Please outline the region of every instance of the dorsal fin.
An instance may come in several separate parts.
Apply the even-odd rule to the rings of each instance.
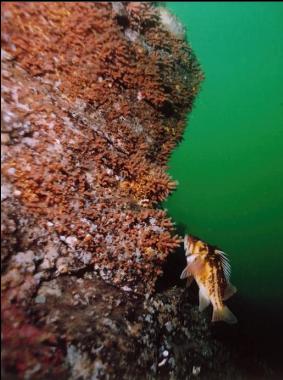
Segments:
[[[228,259],[226,254],[222,251],[215,249],[215,253],[219,255],[224,274],[227,281],[228,282],[229,282],[231,273],[231,266]]]

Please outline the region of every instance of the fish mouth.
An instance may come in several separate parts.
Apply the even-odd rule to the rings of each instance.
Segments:
[[[187,253],[187,254],[191,254],[192,253],[193,243],[194,245],[194,240],[190,235],[186,235],[185,238],[185,246]]]
[[[190,235],[188,235],[188,243],[191,244],[192,244],[194,240],[192,236]]]
[[[188,241],[188,248],[190,253],[192,254],[193,252],[193,248],[195,244],[195,239],[190,235],[189,234]]]

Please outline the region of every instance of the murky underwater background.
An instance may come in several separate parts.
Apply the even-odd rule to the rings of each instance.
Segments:
[[[173,11],[187,28],[187,35],[206,76],[191,115],[184,139],[172,155],[169,172],[179,183],[178,188],[164,205],[179,226],[211,243],[217,245],[229,254],[232,266],[232,282],[237,286],[240,297],[237,307],[241,318],[258,329],[258,334],[269,334],[267,329],[273,330],[275,340],[282,336],[283,311],[283,34],[283,3],[267,2],[244,3],[196,2],[165,2],[166,6]]]

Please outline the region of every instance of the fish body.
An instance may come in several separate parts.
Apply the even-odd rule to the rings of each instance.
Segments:
[[[189,285],[194,279],[197,283],[199,288],[199,310],[202,311],[211,303],[213,307],[213,312],[212,321],[214,322],[222,320],[228,323],[236,323],[237,319],[229,309],[223,302],[232,296],[236,292],[236,288],[230,283],[230,265],[225,253],[192,236],[186,234],[184,241],[184,247],[186,252],[187,264],[181,275],[181,279],[187,278]]]

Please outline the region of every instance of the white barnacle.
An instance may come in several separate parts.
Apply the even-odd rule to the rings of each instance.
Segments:
[[[75,236],[68,236],[65,240],[66,244],[71,248],[74,248],[76,245],[78,240],[77,239]]]
[[[181,23],[177,20],[175,16],[170,13],[167,9],[163,7],[158,7],[159,12],[160,20],[163,25],[170,33],[176,37],[181,39],[184,38],[184,28]]]
[[[158,363],[158,367],[160,367],[164,365],[167,361],[167,358],[165,358],[160,362]]]
[[[7,171],[7,174],[12,176],[16,174],[16,169],[14,167],[10,167]]]
[[[136,42],[137,41],[139,37],[139,33],[133,30],[134,29],[127,28],[125,31],[125,35],[128,40],[132,42]]]

